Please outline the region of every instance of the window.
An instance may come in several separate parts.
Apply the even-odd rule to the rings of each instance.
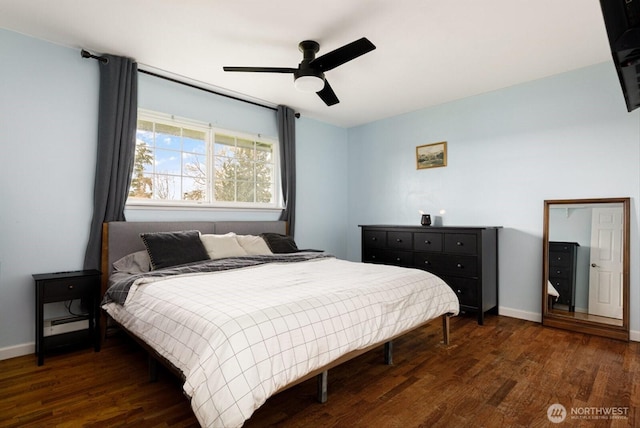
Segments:
[[[274,140],[255,135],[250,135],[227,130],[216,129],[206,124],[168,116],[139,109],[136,138],[136,148],[132,180],[127,205],[154,205],[268,208],[281,208],[280,197],[277,144]]]

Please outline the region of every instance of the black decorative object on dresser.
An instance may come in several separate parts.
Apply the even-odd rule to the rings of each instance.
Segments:
[[[485,311],[489,311],[498,314],[498,231],[499,227],[435,227],[380,225],[361,225],[362,231],[362,262],[379,263],[424,269],[442,278],[458,295],[461,311],[477,311],[478,324],[483,325]]]
[[[44,363],[44,355],[46,351],[73,345],[91,344],[97,352],[100,348],[98,318],[98,309],[100,292],[101,272],[96,270],[77,271],[39,274],[33,274],[36,288],[36,353],[39,366]],[[44,305],[50,303],[71,301],[80,299],[86,308],[87,314],[72,315],[44,320]]]
[[[575,312],[575,306],[576,278],[577,252],[579,244],[575,242],[561,242],[549,241],[549,280],[560,296],[554,301],[552,301],[552,305],[559,304],[568,306],[570,312]]]

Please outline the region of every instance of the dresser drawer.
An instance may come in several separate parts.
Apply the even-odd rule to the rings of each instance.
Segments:
[[[386,248],[386,239],[387,231],[375,231],[367,230],[363,232],[363,244],[365,248],[369,247],[374,248]]]
[[[444,235],[444,251],[449,253],[468,254],[477,254],[477,238],[475,234],[452,233]]]
[[[572,272],[573,268],[572,267],[567,265],[568,266],[554,266],[550,267],[549,272],[550,279],[551,278],[569,278],[572,276]]]
[[[445,272],[444,265],[446,261],[446,257],[442,253],[421,252],[414,254],[414,266],[420,269],[426,270],[433,273],[438,274]]]
[[[554,303],[564,304],[568,305],[573,306],[573,293],[571,280],[568,278],[552,278],[551,281],[554,287],[558,292],[560,296],[558,298]]]
[[[550,266],[572,266],[574,257],[572,253],[559,252],[555,251],[554,252],[550,252],[549,256],[549,260]]]
[[[550,242],[549,245],[549,250],[555,252],[567,253],[571,253],[573,252],[575,247],[576,247],[575,243],[566,243],[554,242]]]
[[[461,305],[477,308],[478,306],[478,281],[472,279],[460,278],[444,277],[445,282],[451,287],[456,294]]]
[[[385,259],[385,263],[399,266],[412,267],[414,266],[414,260],[413,253],[408,251],[390,251],[392,250],[386,252]]]
[[[386,253],[383,249],[368,247],[363,248],[363,254],[362,256],[363,262],[376,263],[386,263],[385,257]]]
[[[74,278],[54,280],[47,281],[47,282],[42,291],[43,300],[45,303],[49,301],[58,301],[79,299],[97,291],[97,281],[96,277],[77,277],[79,278]]]
[[[447,258],[442,265],[442,268],[445,273],[458,276],[473,278],[478,276],[478,259],[474,256],[454,255]]]
[[[412,233],[410,232],[389,231],[387,234],[387,247],[394,249],[403,249],[410,250],[413,248]]]
[[[424,233],[414,233],[414,249],[418,251],[423,251],[442,252],[442,242],[443,242],[441,233],[426,232]]]

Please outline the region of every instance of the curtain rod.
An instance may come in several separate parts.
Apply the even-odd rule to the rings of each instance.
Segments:
[[[138,72],[166,80],[196,89],[235,100],[240,101],[257,106],[277,111],[277,108],[237,97],[219,92],[190,83],[166,76],[157,73],[142,69],[138,69]]]
[[[87,51],[83,49],[81,51],[81,56],[86,59],[90,58],[91,59],[95,59],[101,62],[102,63],[106,64],[110,61],[107,57],[94,55]]]
[[[156,73],[147,70],[139,69],[137,71],[144,74],[163,79],[186,86],[203,91],[235,100],[261,107],[277,111],[277,108],[259,103],[216,91],[183,81]],[[83,58],[88,58],[95,59],[106,65],[109,61],[107,57],[94,55],[84,49],[80,51]],[[294,117],[299,118],[301,114],[296,112]]]

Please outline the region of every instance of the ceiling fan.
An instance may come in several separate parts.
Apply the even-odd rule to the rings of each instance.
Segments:
[[[324,73],[371,51],[377,48],[366,37],[359,39],[316,58],[316,54],[319,50],[320,46],[317,42],[309,40],[300,42],[298,47],[303,54],[303,59],[296,68],[224,66],[222,70],[230,72],[255,72],[278,73],[291,73],[294,77],[294,85],[298,90],[306,92],[314,92],[329,106],[339,103],[337,96],[326,79]]]

